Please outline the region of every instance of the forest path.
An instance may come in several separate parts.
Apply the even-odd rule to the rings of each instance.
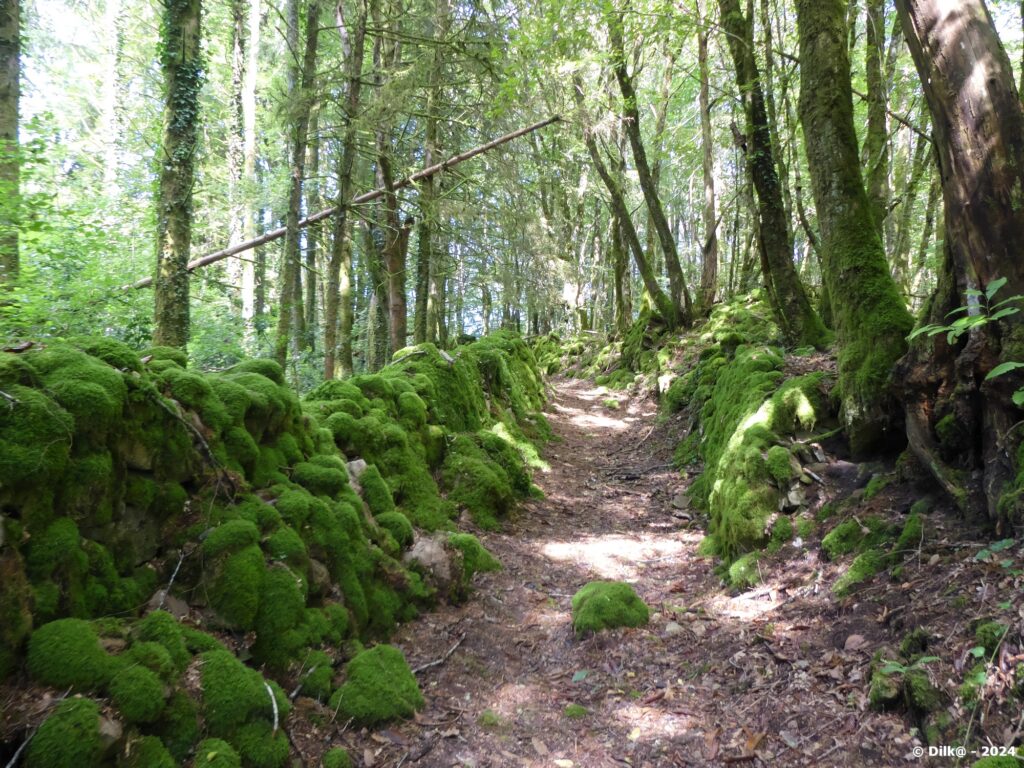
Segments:
[[[793,606],[790,619],[773,612],[795,599],[784,588],[763,587],[732,597],[724,592],[709,560],[696,554],[702,528],[672,504],[689,481],[671,467],[672,450],[680,438],[680,421],[658,422],[654,400],[621,397],[619,410],[605,405],[608,393],[580,380],[554,380],[547,414],[557,438],[543,452],[550,469],[534,476],[547,498],[527,502],[501,533],[481,533],[480,538],[505,566],[502,572],[477,576],[475,593],[465,606],[445,606],[399,629],[392,642],[404,650],[413,669],[437,661],[418,675],[428,705],[414,720],[374,732],[344,733],[335,741],[351,748],[356,765],[390,768],[405,766],[489,768],[578,768],[749,765],[893,765],[894,754],[877,753],[877,762],[843,743],[862,741],[865,723],[850,712],[850,692],[826,675],[847,671],[833,648],[853,631],[825,616]],[[628,580],[653,610],[647,628],[611,630],[577,640],[571,626],[571,597],[582,585],[594,579]],[[774,623],[812,631],[810,641],[795,649],[772,637]],[[901,722],[885,717],[872,731],[872,739],[906,744]],[[572,703],[587,708],[583,717],[568,717],[565,708]],[[848,658],[856,670],[865,660]]]

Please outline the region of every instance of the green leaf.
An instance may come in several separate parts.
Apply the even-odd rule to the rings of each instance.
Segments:
[[[984,548],[976,554],[974,559],[977,561],[984,562],[991,558],[992,553],[988,548]]]
[[[995,321],[1002,318],[1016,314],[1021,310],[1017,307],[1004,307],[988,317],[988,321]]]
[[[948,312],[946,316],[947,317],[969,311],[969,307],[965,306],[961,306]]]
[[[991,306],[992,311],[993,310],[1012,302],[1018,302],[1024,299],[1024,294],[1018,294],[1013,296],[1003,299]]]
[[[1005,550],[1011,547],[1015,544],[1015,539],[1011,538],[1005,538],[989,545],[989,549],[994,552],[997,552]]]
[[[1010,569],[1015,565],[1015,561],[1012,559],[1005,559],[1000,562],[1000,566],[1005,569]]]
[[[1012,402],[1019,407],[1024,408],[1024,389],[1020,389],[1015,392],[1012,396]]]
[[[585,680],[589,673],[589,670],[583,669],[585,670],[580,670],[574,673],[572,677],[572,682],[577,683]]]
[[[983,295],[982,292],[976,289],[967,289],[964,294],[969,297],[979,297]]]
[[[1007,361],[996,366],[986,375],[985,380],[987,381],[996,378],[1016,369],[1024,368],[1024,363],[1013,361]]]
[[[1006,284],[1008,280],[1006,277],[1002,277],[990,282],[986,288],[986,299],[991,300],[994,295]]]
[[[967,651],[970,655],[976,658],[981,658],[986,654],[986,649],[982,646],[976,646]]]
[[[937,329],[941,331],[945,329],[941,327],[933,324],[931,325],[925,325],[920,327],[916,329],[907,337],[908,341],[911,340],[920,335],[933,330],[933,329]]]
[[[880,668],[880,671],[883,675],[902,674],[907,671],[907,667],[897,662],[888,662]]]

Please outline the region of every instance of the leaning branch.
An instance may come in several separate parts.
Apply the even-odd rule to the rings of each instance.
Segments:
[[[508,142],[560,121],[560,116],[556,115],[547,119],[507,134],[436,164],[423,169],[394,183],[391,190],[404,189]],[[287,228],[281,227],[265,233],[258,237],[204,256],[189,262],[186,268],[189,272],[247,251],[283,237]],[[298,222],[298,227],[303,228],[329,218],[339,210],[336,206],[307,216]],[[384,188],[378,188],[354,198],[349,202],[349,206],[361,205],[377,199],[389,191]],[[125,290],[137,289],[151,286],[153,277],[147,277],[121,287]]]

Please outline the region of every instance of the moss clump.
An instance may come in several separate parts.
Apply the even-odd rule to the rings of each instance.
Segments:
[[[48,394],[74,418],[77,442],[98,445],[118,422],[123,410],[127,394],[124,376],[107,364],[72,347],[64,345],[53,345],[39,352],[30,353],[27,360],[38,372]]]
[[[477,717],[477,724],[482,728],[490,730],[494,730],[504,728],[506,724],[505,720],[491,709],[486,709]]]
[[[204,653],[201,658],[202,712],[209,732],[214,735],[230,737],[238,726],[248,721],[253,714],[272,708],[260,674],[241,663],[231,652],[218,650]]]
[[[41,392],[21,385],[13,385],[3,390],[16,400],[0,409],[0,473],[5,485],[16,488],[23,485],[50,484],[64,471],[68,461],[74,429],[74,420],[66,410]],[[5,358],[7,353],[0,353]]]
[[[260,531],[252,522],[242,519],[234,519],[226,522],[214,528],[204,540],[202,546],[203,556],[210,558],[216,558],[223,554],[235,552],[258,543],[260,539]]]
[[[476,573],[491,572],[502,570],[501,564],[482,544],[473,534],[457,533],[449,535],[448,540],[450,545],[461,552],[463,557],[463,580],[468,584]]]
[[[384,514],[394,512],[395,506],[391,491],[376,466],[371,464],[367,466],[359,478],[359,483],[362,489],[362,495],[374,517]]]
[[[98,635],[90,623],[83,620],[70,618],[53,621],[38,628],[29,639],[27,661],[29,672],[39,682],[59,688],[70,688],[77,691],[95,690],[105,685],[110,678],[114,668],[113,659],[100,647]]]
[[[972,763],[971,768],[1020,768],[1021,762],[1017,757],[1005,755],[1007,756],[990,756],[984,757]]]
[[[142,356],[150,358],[155,361],[168,361],[172,362],[182,369],[186,368],[188,364],[188,358],[187,354],[184,350],[174,347],[157,345],[150,348],[144,352]]]
[[[649,609],[630,585],[620,582],[594,581],[585,585],[572,597],[573,626],[577,635],[615,627],[637,627],[646,625],[649,619]]]
[[[924,534],[924,528],[922,519],[919,514],[912,513],[907,519],[896,543],[893,554],[898,558],[909,552],[916,551],[920,547]]]
[[[403,549],[408,547],[413,543],[414,535],[413,527],[406,516],[400,512],[394,511],[382,513],[376,516],[376,521],[380,526],[391,534],[399,546]]]
[[[154,672],[142,666],[129,666],[113,676],[108,687],[112,701],[124,717],[127,722],[135,724],[153,722],[159,717],[163,710],[165,702],[164,695],[164,687],[159,678]]]
[[[165,611],[159,610],[150,613],[138,622],[133,629],[137,639],[142,642],[136,644],[141,645],[151,643],[157,643],[165,649],[175,669],[179,671],[183,669],[191,659],[191,654],[186,645],[183,634],[183,629],[174,617]]]
[[[875,549],[869,549],[856,557],[845,573],[840,576],[833,585],[832,592],[838,596],[847,596],[853,588],[867,580],[886,567],[888,560],[885,554]]]
[[[452,441],[442,469],[442,480],[450,499],[466,509],[477,525],[490,531],[498,528],[500,519],[511,511],[518,496],[525,496],[529,491],[529,479],[522,458],[515,449],[495,434],[482,431],[476,435],[459,435]]]
[[[339,747],[335,747],[328,750],[324,755],[322,759],[322,764],[323,768],[352,768],[352,762],[348,752],[344,749]]]
[[[980,624],[975,631],[975,638],[977,643],[984,648],[989,655],[993,654],[1008,631],[1008,626],[996,621],[987,621]]]
[[[339,717],[348,718],[359,724],[370,725],[395,719],[411,717],[414,712],[422,708],[425,703],[416,680],[400,650],[390,645],[379,645],[371,649],[358,654],[346,665],[346,681],[331,698],[330,707],[339,712]]]
[[[285,380],[283,368],[276,361],[269,359],[251,359],[240,362],[230,369],[230,373],[256,373],[270,380],[279,385],[285,385]]]
[[[251,545],[227,557],[222,564],[209,592],[210,604],[227,625],[240,629],[251,629],[257,615],[265,570],[264,555],[258,546]]]
[[[273,669],[282,670],[293,660],[304,645],[305,635],[300,626],[305,616],[305,599],[296,576],[286,567],[274,567],[267,571],[263,580],[259,609],[255,618],[256,640],[252,647],[253,657]]]
[[[331,684],[333,676],[333,661],[329,655],[322,651],[310,651],[304,660],[299,675],[301,683],[301,690],[304,695],[323,701],[327,700],[331,693]]]
[[[920,669],[910,669],[905,673],[903,683],[904,693],[908,706],[919,712],[931,712],[940,708],[942,698],[940,692],[930,681],[926,672]]]
[[[180,763],[184,762],[200,735],[198,719],[198,710],[195,703],[185,693],[175,692],[170,698],[159,721],[147,730],[158,735],[173,757]]]
[[[241,758],[232,746],[223,740],[215,738],[210,738],[201,742],[196,749],[194,768],[241,768]]]
[[[130,742],[125,749],[125,755],[122,765],[126,768],[178,768],[179,764],[173,757],[157,736],[143,736]]]
[[[4,679],[13,669],[16,655],[32,629],[33,617],[30,609],[32,594],[31,586],[25,574],[23,560],[16,550],[7,547],[0,555],[0,680]]]
[[[271,723],[260,720],[244,724],[239,727],[232,740],[245,766],[253,768],[281,768],[287,760],[289,752],[289,745],[287,737],[283,731],[273,732]]]
[[[886,673],[880,668],[876,668],[872,674],[869,691],[869,702],[872,709],[879,711],[890,709],[897,705],[901,696],[901,687],[899,677]]]
[[[755,585],[760,581],[760,573],[757,564],[761,553],[755,551],[746,554],[733,561],[728,567],[727,571],[728,581],[731,586],[742,589]]]
[[[589,713],[589,709],[579,704],[573,703],[566,706],[563,711],[564,718],[572,719],[584,719]]]
[[[901,656],[911,661],[915,660],[924,654],[927,648],[931,638],[927,628],[917,627],[906,635],[901,642],[899,648]]]
[[[822,539],[822,548],[828,557],[832,560],[849,553],[862,551],[868,548],[876,547],[885,541],[891,534],[888,526],[882,519],[873,516],[867,518],[862,522],[851,518],[840,523]]]
[[[25,759],[27,768],[86,768],[99,765],[103,752],[103,745],[99,732],[100,716],[99,707],[93,700],[72,698],[61,702],[39,728],[27,747]]]
[[[870,480],[864,490],[862,500],[867,501],[876,496],[893,482],[894,475],[874,475]]]
[[[348,485],[348,479],[346,473],[342,470],[311,462],[301,462],[295,465],[292,474],[292,480],[316,495],[321,495],[333,498],[342,492]]]
[[[777,484],[781,487],[786,487],[794,479],[795,473],[792,465],[790,452],[784,447],[775,445],[768,449],[766,456],[766,464],[769,472]]]

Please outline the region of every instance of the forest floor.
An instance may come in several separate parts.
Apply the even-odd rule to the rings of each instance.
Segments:
[[[413,668],[434,663],[418,675],[428,705],[414,720],[375,731],[333,730],[329,742],[349,747],[358,766],[585,768],[739,765],[806,766],[887,766],[924,763],[913,756],[920,744],[904,715],[872,712],[866,702],[871,655],[887,641],[886,619],[892,609],[871,599],[836,602],[822,580],[826,570],[816,549],[797,547],[760,587],[738,594],[728,592],[713,571],[713,562],[696,554],[703,525],[681,495],[690,479],[672,468],[672,451],[685,427],[681,418],[659,420],[654,399],[620,397],[618,408],[608,407],[606,392],[579,380],[553,380],[548,415],[557,438],[544,451],[550,469],[534,476],[547,498],[528,502],[501,533],[480,533],[485,545],[505,564],[502,572],[477,577],[476,592],[465,606],[447,606],[401,628],[392,641],[405,651]],[[572,631],[570,598],[582,585],[597,578],[631,582],[653,612],[648,626],[577,638]]]

